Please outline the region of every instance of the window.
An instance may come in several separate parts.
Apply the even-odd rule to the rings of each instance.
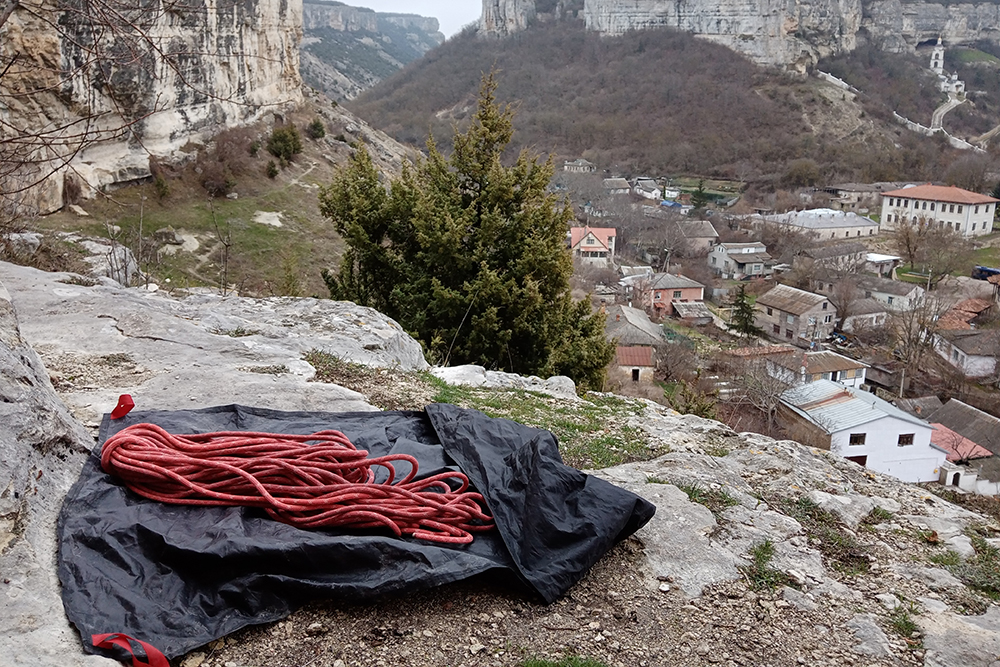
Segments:
[[[949,211],[950,213],[954,213],[955,211],[955,206],[956,205],[953,204],[949,205]]]
[[[866,433],[860,433],[856,434],[852,433],[849,437],[849,445],[853,446],[857,446],[864,445],[866,441]]]
[[[828,308],[828,302],[823,302],[822,306],[822,310],[827,310]]]
[[[973,223],[971,229],[973,231],[975,231],[977,226],[977,223]]]
[[[773,334],[780,334],[781,330],[781,329],[780,325],[776,324],[772,325]]]
[[[963,207],[962,205],[958,205],[958,210],[956,211],[960,214],[963,213]]]
[[[768,316],[772,316],[773,314],[772,308],[768,307],[766,310]]]
[[[791,330],[787,329],[786,328],[785,335],[787,339],[792,339],[793,337],[793,333]]]
[[[808,323],[811,327],[812,326],[816,324],[816,318],[811,316],[808,319]]]
[[[673,299],[677,299],[681,298],[682,294],[683,293],[679,290],[675,290],[673,293]]]
[[[974,214],[978,214],[979,212],[979,207],[977,204],[974,208]]]
[[[933,211],[935,210],[935,204],[932,202],[930,205],[930,210]]]
[[[654,300],[660,300],[661,298],[662,293],[658,291],[656,292],[655,293]]]
[[[888,296],[887,300],[887,304],[889,305],[893,305],[894,299],[894,297],[892,296]]]
[[[908,208],[908,200],[903,200],[903,208]]]
[[[639,382],[640,370],[641,369],[635,368],[633,369],[632,370],[632,381],[635,382]]]
[[[786,322],[790,324],[794,323],[794,315],[790,314],[789,314],[787,315],[786,316]]]
[[[927,210],[927,203],[926,201],[922,203],[922,210]]]
[[[826,315],[824,319],[824,323],[830,323],[832,320],[832,315],[828,315],[830,314]]]
[[[914,436],[913,432],[908,434],[900,434],[898,438],[898,446],[908,446],[914,444]]]
[[[714,257],[711,257],[711,263],[713,266],[716,265],[716,257],[712,256]]]

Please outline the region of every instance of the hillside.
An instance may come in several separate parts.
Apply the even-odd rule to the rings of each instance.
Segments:
[[[356,97],[359,93],[391,75],[444,41],[437,19],[408,14],[381,13],[365,8],[352,7],[342,3],[318,0],[306,0],[303,4],[303,37],[300,54],[302,79],[305,83],[339,101]]]
[[[814,80],[758,67],[728,49],[666,28],[609,38],[585,31],[581,21],[539,23],[511,38],[482,40],[467,30],[349,104],[362,117],[404,143],[422,144],[429,129],[438,137],[449,135],[452,122],[462,123],[472,106],[481,73],[495,64],[501,73],[499,94],[519,106],[513,150],[528,147],[566,157],[584,157],[616,173],[651,172],[655,174],[685,172],[725,177],[750,174],[777,183],[793,159],[808,157],[819,163],[823,176],[833,180],[878,180],[931,178],[956,156],[933,141],[906,132],[882,114],[875,114],[851,94]]]

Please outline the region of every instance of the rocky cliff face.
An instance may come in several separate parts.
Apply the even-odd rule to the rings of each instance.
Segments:
[[[483,0],[483,10],[479,29],[486,35],[504,36],[517,32],[526,28],[536,15],[535,0]]]
[[[701,0],[585,0],[582,16],[588,29],[611,35],[623,34],[629,30],[668,27],[689,32],[726,46],[763,65],[783,65],[802,70],[824,56],[855,49],[859,38],[868,38],[881,48],[897,51],[913,50],[919,43],[942,36],[947,44],[969,43],[984,39],[996,41],[1000,36],[1000,6],[994,3],[944,4],[929,2],[904,2],[900,0],[718,0],[712,3]],[[481,31],[501,35],[516,31],[533,20],[536,9],[533,0],[484,0]]]
[[[191,140],[197,141],[220,129],[255,120],[301,98],[298,49],[301,40],[302,0],[207,0],[179,9],[176,4],[152,0],[111,26],[112,30],[97,31],[83,11],[71,3],[68,10],[51,9],[48,16],[18,9],[2,30],[3,49],[22,54],[22,68],[13,68],[0,83],[0,97],[6,106],[3,130],[15,134],[41,129],[49,133],[43,156],[56,159],[37,172],[55,171],[36,193],[42,213],[60,208],[67,179],[76,179],[85,191],[149,175],[149,156],[170,157]]]
[[[327,2],[311,2],[307,0],[303,6],[304,37],[301,50],[301,72],[305,82],[336,100],[353,99],[361,92],[389,76],[444,41],[437,19],[408,14],[378,13],[368,9]]]

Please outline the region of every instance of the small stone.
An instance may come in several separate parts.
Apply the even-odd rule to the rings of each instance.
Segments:
[[[206,658],[206,654],[201,652],[196,652],[187,655],[180,663],[180,667],[200,667],[204,662]]]
[[[665,593],[670,591],[670,585],[666,583],[661,583],[658,588],[659,592]]]
[[[424,630],[422,633],[424,637],[433,637],[434,633],[430,630]]]
[[[334,667],[346,667],[346,663],[342,660],[338,659],[334,661],[333,666]]]
[[[306,628],[306,634],[310,636],[318,636],[326,633],[328,630],[324,625],[318,622],[314,622]]]
[[[479,653],[486,649],[484,645],[479,643],[475,643],[469,647],[469,651],[474,655]]]

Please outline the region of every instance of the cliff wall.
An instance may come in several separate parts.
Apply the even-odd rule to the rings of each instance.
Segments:
[[[251,122],[302,98],[298,51],[302,33],[302,0],[202,0],[179,7],[160,0],[151,0],[138,9],[125,9],[121,22],[96,29],[82,5],[70,3],[68,11],[50,8],[48,17],[37,11],[17,10],[0,33],[5,50],[21,54],[17,65],[0,82],[0,98],[5,104],[1,133],[11,136],[35,131],[45,133],[24,170],[10,177],[29,182],[48,175],[32,197],[42,213],[60,208],[67,180],[74,179],[85,192],[149,175],[149,157],[179,157],[178,151],[190,141],[199,141],[222,128]]]
[[[610,35],[620,35],[630,30],[664,27],[682,30],[724,45],[763,65],[783,65],[802,70],[822,57],[854,49],[860,39],[870,39],[877,47],[894,51],[912,50],[919,44],[941,36],[948,45],[1000,39],[1000,5],[990,2],[945,5],[932,2],[905,2],[901,0],[669,0],[585,0],[582,15],[588,29]],[[490,34],[508,34],[530,24],[537,10],[533,0],[484,0],[481,30]]]
[[[379,21],[387,21],[406,29],[413,29],[432,34],[440,32],[439,19],[410,14],[379,13],[366,8],[353,7],[336,3],[303,1],[303,27],[305,31],[326,27],[345,32],[376,32],[380,30]]]

